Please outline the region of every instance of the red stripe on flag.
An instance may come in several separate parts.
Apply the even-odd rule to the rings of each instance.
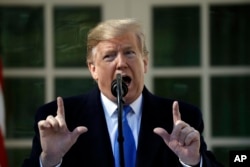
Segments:
[[[0,130],[0,167],[8,167],[7,154],[6,149],[5,151],[4,141],[4,137],[3,137],[1,129]]]
[[[0,96],[2,96],[1,101],[0,112],[2,112],[1,116],[3,116],[2,120],[0,120],[0,167],[8,167],[8,161],[7,154],[5,146],[4,141],[3,129],[1,128],[6,128],[1,126],[4,126],[5,120],[4,122],[5,116],[4,117],[5,113],[4,115],[5,110],[3,98],[3,73],[2,69],[3,71],[2,61],[0,57],[0,89],[1,93],[0,91]]]

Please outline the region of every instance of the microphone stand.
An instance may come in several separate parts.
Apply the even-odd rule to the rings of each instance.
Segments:
[[[116,87],[117,94],[117,98],[118,114],[118,137],[119,149],[120,167],[125,167],[124,156],[124,149],[123,144],[124,140],[122,124],[122,117],[123,107],[124,101],[122,97],[123,97],[122,92],[123,94],[122,89],[123,91],[122,86],[122,79],[121,74],[117,74],[117,79],[116,77],[117,85],[117,89]]]

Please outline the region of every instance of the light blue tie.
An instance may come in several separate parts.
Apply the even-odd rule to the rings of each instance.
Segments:
[[[127,115],[132,110],[130,106],[124,106],[123,109],[123,117],[122,124],[124,140],[123,144],[124,148],[124,159],[125,167],[135,167],[136,155],[136,151],[135,142],[132,131],[129,125],[128,126]],[[120,167],[119,156],[119,143],[117,139],[118,135],[118,131],[117,130],[115,137],[114,148],[115,166],[116,167]]]

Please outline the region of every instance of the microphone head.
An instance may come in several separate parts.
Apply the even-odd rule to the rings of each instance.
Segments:
[[[117,78],[116,79],[112,81],[111,86],[111,91],[114,96],[117,97],[117,92],[118,90],[117,91],[118,84],[121,84],[121,94],[123,97],[127,94],[128,90],[128,88],[126,84],[122,79],[121,74],[117,74]]]

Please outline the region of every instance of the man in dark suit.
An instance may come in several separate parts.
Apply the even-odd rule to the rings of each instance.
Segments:
[[[116,98],[111,91],[111,83],[115,79],[117,74],[121,75],[128,88],[128,92],[124,97],[124,105],[129,105],[132,111],[126,116],[131,132],[136,151],[131,160],[135,158],[134,164],[128,167],[147,167],[202,166],[220,166],[211,152],[207,150],[205,142],[202,136],[204,126],[201,113],[199,109],[189,104],[182,102],[155,96],[148,91],[144,84],[144,76],[147,71],[148,61],[148,52],[145,44],[145,40],[139,23],[133,19],[123,19],[121,20],[109,20],[101,23],[91,30],[88,35],[87,52],[87,63],[92,76],[97,83],[97,87],[83,95],[65,98],[58,97],[56,101],[47,104],[39,108],[36,114],[35,127],[35,135],[33,141],[32,151],[30,157],[24,161],[23,166],[26,167],[30,166],[34,167],[38,166],[47,167],[58,166],[109,167],[118,166],[115,156],[115,148],[117,128],[117,109]],[[124,165],[128,164],[127,160]]]

